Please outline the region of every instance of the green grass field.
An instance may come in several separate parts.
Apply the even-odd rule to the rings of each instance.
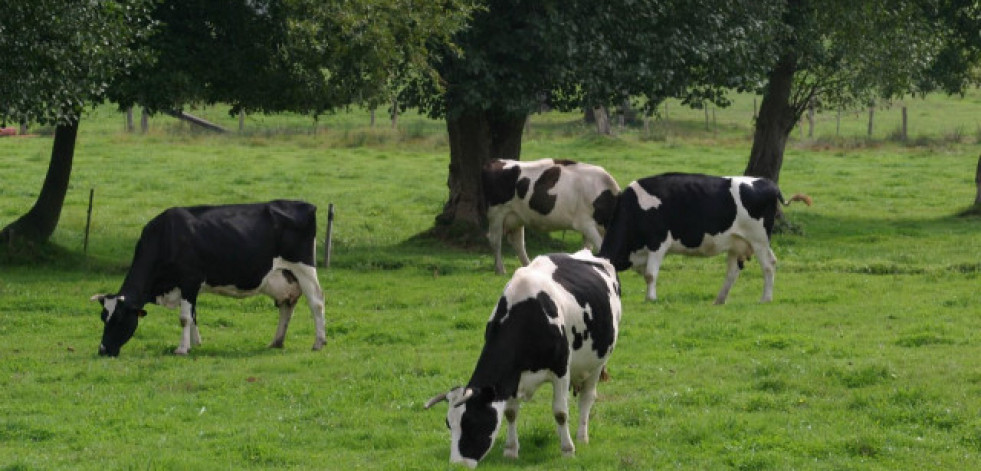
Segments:
[[[0,249],[0,470],[81,469],[447,469],[450,448],[443,405],[423,411],[425,399],[467,381],[482,344],[483,328],[507,279],[494,275],[490,249],[466,251],[412,237],[429,228],[445,200],[448,152],[443,124],[406,114],[395,131],[384,120],[369,130],[367,114],[357,111],[312,120],[290,116],[249,117],[243,135],[217,136],[196,132],[167,118],[154,118],[149,135],[122,133],[123,117],[110,108],[100,108],[83,119],[72,181],[58,230],[40,262],[28,263]],[[500,439],[479,469],[586,469],[893,470],[981,468],[981,219],[956,217],[974,199],[974,171],[981,148],[981,91],[963,98],[934,97],[910,102],[911,143],[894,142],[887,109],[872,139],[864,137],[867,115],[844,114],[841,134],[835,137],[835,115],[820,115],[817,138],[801,139],[795,131],[780,177],[784,193],[808,192],[815,206],[794,205],[785,212],[799,231],[773,237],[779,264],[773,304],[757,304],[763,284],[758,264],[749,263],[724,307],[711,304],[724,278],[724,258],[668,257],[659,280],[657,303],[644,303],[644,282],[636,273],[622,273],[624,314],[619,343],[608,365],[613,381],[600,384],[588,445],[579,444],[576,458],[562,459],[549,407],[550,387],[545,385],[520,416],[521,458],[505,460]],[[176,312],[154,306],[116,360],[96,356],[102,328],[92,294],[118,290],[143,224],[166,207],[180,205],[300,198],[320,205],[320,233],[324,232],[327,203],[336,204],[332,267],[319,273],[327,298],[328,345],[312,353],[313,325],[301,302],[282,350],[267,350],[279,314],[267,298],[239,300],[203,295],[198,308],[203,344],[184,358],[171,355],[181,335]],[[598,138],[572,114],[534,115],[522,158],[562,157],[602,164],[624,185],[634,179],[671,170],[739,175],[748,159],[752,98],[740,97],[706,132],[703,112],[671,107],[649,136],[633,127],[612,138]],[[42,128],[40,137],[0,138],[0,227],[31,207],[46,170],[52,140]],[[577,250],[582,238],[572,232],[533,239],[529,252]],[[88,256],[82,254],[89,189],[96,191]],[[195,111],[234,130],[238,122],[217,108]],[[518,261],[508,250],[506,264],[512,272]]]

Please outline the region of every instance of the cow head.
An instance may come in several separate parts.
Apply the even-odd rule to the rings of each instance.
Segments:
[[[146,315],[145,310],[127,305],[124,296],[112,295],[93,295],[90,300],[99,302],[102,306],[101,318],[104,324],[104,329],[101,343],[99,347],[99,355],[118,356],[121,348],[135,333],[140,318]]]
[[[495,392],[493,387],[475,388],[477,389],[457,387],[448,392],[435,396],[425,404],[426,410],[442,400],[450,403],[445,422],[451,433],[451,453],[450,462],[463,464],[473,469],[488,452],[493,444],[502,421],[505,404],[503,400],[495,401]]]

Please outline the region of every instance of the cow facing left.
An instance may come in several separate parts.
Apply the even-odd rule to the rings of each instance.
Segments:
[[[516,421],[521,401],[530,400],[537,389],[546,381],[552,384],[552,409],[563,455],[572,456],[576,450],[570,435],[568,402],[570,387],[579,394],[579,421],[576,436],[579,443],[587,443],[590,411],[597,396],[596,387],[615,344],[621,315],[620,286],[615,269],[607,260],[593,256],[587,249],[574,254],[553,254],[536,257],[529,265],[516,270],[486,325],[484,345],[470,380],[465,387],[457,387],[431,398],[425,405],[427,409],[442,401],[449,402],[446,423],[451,435],[450,461],[473,468],[490,451],[504,418],[507,422],[507,434],[504,450],[505,457],[517,458],[519,449]]]
[[[313,350],[320,350],[326,342],[323,293],[316,274],[315,259],[316,206],[305,202],[279,200],[266,203],[169,208],[147,223],[136,245],[133,261],[118,293],[94,295],[91,299],[101,304],[104,328],[99,355],[118,356],[121,348],[134,334],[147,303],[180,309],[181,339],[174,353],[183,355],[200,343],[196,308],[198,293],[205,292],[240,298],[261,294],[272,297],[280,313],[278,328],[269,347],[281,348],[295,306],[300,296],[305,296],[314,320],[316,332]]]

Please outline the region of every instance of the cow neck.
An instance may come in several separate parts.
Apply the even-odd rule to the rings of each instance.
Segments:
[[[495,392],[495,401],[506,400],[516,396],[520,380],[521,372],[515,360],[513,348],[496,348],[486,343],[467,387],[477,389],[475,388],[493,387]]]
[[[153,296],[152,289],[156,268],[156,261],[159,256],[158,244],[156,242],[157,237],[152,236],[153,231],[145,230],[137,245],[132,263],[120,289],[119,295],[124,296],[126,305],[139,309],[143,307]]]

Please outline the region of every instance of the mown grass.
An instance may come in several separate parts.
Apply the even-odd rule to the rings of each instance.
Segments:
[[[507,278],[494,276],[489,250],[465,251],[413,236],[430,227],[446,196],[447,148],[441,124],[405,115],[402,130],[366,129],[367,115],[358,111],[322,119],[317,133],[302,130],[303,117],[256,118],[268,128],[225,137],[196,132],[156,117],[148,136],[123,134],[121,116],[104,107],[83,121],[71,187],[59,227],[41,263],[22,263],[16,254],[0,253],[0,469],[446,469],[449,440],[440,410],[422,410],[425,399],[467,380],[480,349],[484,324]],[[645,304],[643,280],[634,273],[622,273],[624,312],[619,343],[609,365],[613,380],[600,386],[589,445],[579,445],[575,459],[561,459],[548,404],[549,387],[521,410],[521,459],[505,461],[498,443],[481,469],[970,469],[981,463],[981,317],[981,220],[955,216],[974,199],[973,173],[980,148],[968,133],[955,141],[944,136],[954,110],[973,109],[958,125],[969,129],[978,112],[976,92],[961,100],[925,100],[942,113],[929,117],[929,145],[896,143],[885,137],[793,141],[780,180],[785,193],[806,192],[817,201],[814,207],[794,206],[785,211],[800,233],[776,234],[772,245],[780,261],[773,304],[757,304],[763,284],[758,265],[749,264],[724,307],[710,305],[723,279],[723,259],[668,258],[659,281],[659,301]],[[90,294],[117,290],[143,223],[168,206],[301,197],[321,206],[321,234],[329,201],[337,206],[332,269],[319,273],[327,296],[328,346],[312,353],[313,329],[306,309],[297,310],[283,351],[265,349],[275,329],[276,312],[268,298],[237,300],[203,295],[199,309],[203,344],[185,358],[171,355],[180,334],[175,312],[154,306],[118,360],[95,356],[102,325]],[[746,121],[737,109],[717,112],[721,132],[705,131],[700,110],[687,119],[676,106],[657,140],[632,127],[615,138],[598,138],[568,114],[535,115],[523,147],[523,158],[563,157],[603,164],[620,182],[671,170],[741,174],[750,145]],[[0,139],[0,226],[12,220],[32,204],[46,169],[50,137]],[[579,235],[558,233],[534,239],[531,252],[577,249]],[[96,188],[89,254],[81,254],[89,188]]]

